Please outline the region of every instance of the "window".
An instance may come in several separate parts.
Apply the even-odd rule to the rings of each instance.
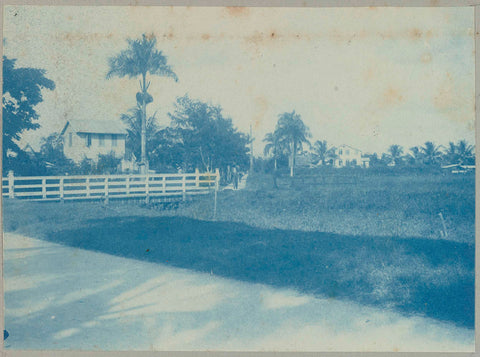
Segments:
[[[339,155],[342,155],[343,154],[343,150],[341,149],[339,149]]]
[[[112,134],[112,147],[116,147],[117,145],[117,138],[115,134]]]
[[[68,139],[68,143],[69,147],[72,147],[73,135],[72,133],[69,133]]]
[[[92,141],[91,134],[86,134],[86,145],[87,147],[91,147]]]
[[[105,135],[103,134],[99,134],[99,146],[104,147],[105,145]]]
[[[346,150],[346,155],[350,155],[350,150]]]

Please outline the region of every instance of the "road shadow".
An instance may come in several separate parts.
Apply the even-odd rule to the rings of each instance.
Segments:
[[[117,256],[170,265],[242,281],[265,284],[277,287],[290,287],[300,291],[334,299],[349,299],[367,305],[399,311],[405,314],[417,314],[454,323],[459,326],[474,328],[474,245],[432,239],[337,235],[329,233],[295,231],[272,229],[261,229],[240,223],[203,221],[182,217],[114,217],[88,221],[83,228],[50,232],[44,235],[44,239],[74,247],[106,253]]]

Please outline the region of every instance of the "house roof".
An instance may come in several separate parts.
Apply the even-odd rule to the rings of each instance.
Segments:
[[[127,133],[122,123],[114,120],[69,120],[65,125],[62,131],[61,136],[70,124],[74,132],[81,133],[88,133],[109,134],[113,134],[126,135]]]
[[[362,153],[362,151],[349,145],[343,144],[341,145],[339,145],[338,148],[343,147],[347,147],[351,149],[355,150],[361,153]]]
[[[442,166],[443,169],[455,168],[470,169],[475,169],[475,165],[465,165],[458,163],[457,164],[453,164],[447,165]]]

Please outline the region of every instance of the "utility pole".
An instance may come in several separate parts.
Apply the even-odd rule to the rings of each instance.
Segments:
[[[253,162],[254,164],[253,155],[253,137],[252,130],[252,126],[250,123],[250,174],[254,173],[253,172]]]

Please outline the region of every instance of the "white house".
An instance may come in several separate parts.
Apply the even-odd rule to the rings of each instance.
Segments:
[[[361,150],[352,147],[344,144],[337,147],[336,153],[337,155],[334,162],[334,166],[339,168],[349,166],[359,166],[364,168],[368,168],[370,159],[364,155]]]
[[[124,159],[125,153],[125,142],[127,133],[122,124],[114,121],[86,120],[68,120],[61,133],[64,143],[64,155],[78,163],[85,158],[97,161],[100,154],[104,155],[112,153],[118,158]]]

